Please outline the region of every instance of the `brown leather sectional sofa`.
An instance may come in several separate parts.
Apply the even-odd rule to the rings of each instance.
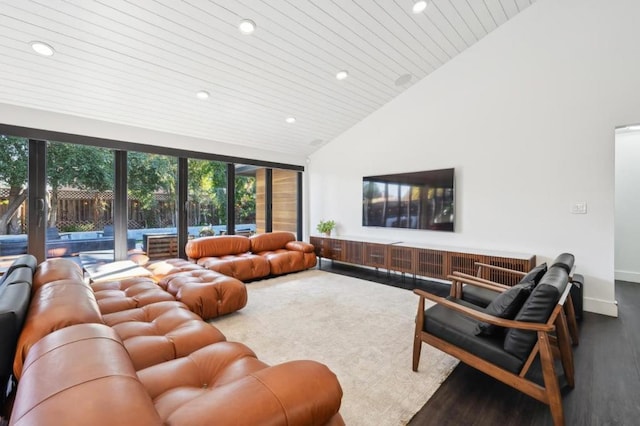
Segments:
[[[240,280],[245,281],[262,278],[269,275],[277,275],[304,270],[315,266],[316,262],[314,247],[310,244],[295,240],[294,234],[287,232],[272,232],[247,237],[234,235],[230,236],[224,236],[204,237],[189,241],[185,248],[186,253],[190,260],[203,267]]]
[[[311,361],[294,361],[270,367],[258,360],[253,352],[241,343],[227,342],[223,334],[192,311],[188,305],[172,298],[187,288],[186,300],[199,309],[194,293],[198,283],[172,283],[169,278],[186,273],[215,274],[203,280],[230,279],[211,271],[193,270],[178,261],[168,264],[175,274],[165,276],[167,292],[147,277],[92,285],[83,282],[81,269],[70,260],[53,259],[39,265],[33,278],[31,303],[16,349],[14,372],[19,381],[10,421],[10,425],[82,424],[103,425],[194,425],[198,424],[275,425],[344,425],[339,412],[342,391],[334,374],[324,365]],[[205,297],[211,297],[211,284],[205,284]],[[231,305],[247,302],[234,300]]]

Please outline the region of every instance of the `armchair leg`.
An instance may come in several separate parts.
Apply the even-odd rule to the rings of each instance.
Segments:
[[[555,371],[553,356],[549,340],[549,336],[546,332],[538,331],[538,338],[542,370],[546,394],[552,417],[554,426],[564,426],[564,419],[562,403],[558,381]]]
[[[412,370],[417,373],[419,364],[421,353],[422,342],[418,334],[414,337],[413,352],[413,359]]]
[[[578,346],[579,344],[578,330],[576,318],[575,311],[572,301],[571,295],[568,295],[564,307],[567,319],[569,330],[570,335],[574,346]]]
[[[424,323],[424,311],[425,301],[424,297],[420,296],[419,299],[414,335],[413,354],[412,370],[417,373],[421,354],[422,341],[420,337]]]
[[[573,354],[571,349],[569,333],[567,326],[567,320],[564,314],[564,311],[561,310],[558,315],[555,322],[557,333],[557,338],[560,356],[566,380],[569,387],[573,388],[575,377],[574,373]]]

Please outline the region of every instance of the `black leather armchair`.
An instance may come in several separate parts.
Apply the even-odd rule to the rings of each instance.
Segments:
[[[490,314],[490,307],[483,308],[452,296],[442,298],[420,290],[413,290],[419,297],[414,339],[413,370],[417,372],[423,341],[459,359],[463,362],[548,405],[555,425],[564,425],[564,418],[559,384],[554,363],[554,353],[559,354],[567,383],[572,388],[574,384],[573,360],[566,319],[563,306],[570,290],[567,271],[560,266],[552,266],[545,274],[518,308],[514,318],[510,319]],[[541,363],[544,385],[540,385],[525,376],[538,355]],[[488,336],[477,333],[480,323],[486,323],[496,327],[493,334]],[[432,301],[436,304],[425,310],[425,300]],[[466,285],[476,285],[471,281]],[[450,276],[454,281],[458,277]]]

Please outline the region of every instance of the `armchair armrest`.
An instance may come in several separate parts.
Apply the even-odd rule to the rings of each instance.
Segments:
[[[471,284],[480,287],[502,292],[512,287],[506,285],[485,279],[479,277],[456,271],[447,277],[451,280],[455,279],[455,280],[463,282],[467,284]]]
[[[548,332],[555,330],[555,326],[552,324],[527,322],[504,319],[458,304],[446,299],[426,292],[418,289],[414,289],[413,292],[422,298],[432,301],[476,320],[486,322],[498,326],[506,328],[513,328],[525,330]]]
[[[506,268],[493,265],[491,265],[479,262],[475,262],[475,266],[478,267],[478,273],[480,273],[481,269],[484,268],[490,269],[507,273],[510,273],[516,275],[520,277],[523,277],[528,273],[520,271]]]
[[[291,241],[287,243],[286,242],[285,248],[289,250],[298,251],[300,251],[304,253],[313,253],[315,249],[313,245],[305,242],[299,241]]]

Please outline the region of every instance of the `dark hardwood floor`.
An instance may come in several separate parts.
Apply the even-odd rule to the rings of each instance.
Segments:
[[[575,389],[563,388],[563,403],[566,425],[640,425],[640,284],[618,281],[616,285],[616,298],[619,304],[619,318],[614,318],[585,312],[580,323],[580,345],[574,348],[575,379]],[[414,417],[409,424],[413,426],[448,425],[507,425],[552,425],[551,417],[547,406],[482,373],[461,363],[454,370],[433,396]],[[324,260],[321,269],[407,289],[416,287],[440,294],[448,294],[448,285],[424,280],[413,281],[412,277],[385,273],[332,262]],[[408,369],[412,360],[407,360]]]

